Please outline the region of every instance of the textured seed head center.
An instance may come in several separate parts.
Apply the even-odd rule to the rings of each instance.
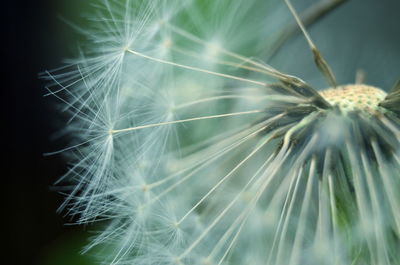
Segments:
[[[386,97],[386,93],[382,90],[375,87],[362,84],[354,84],[350,85],[339,86],[335,88],[331,88],[321,91],[320,95],[332,105],[339,107],[339,109],[345,112],[352,111],[359,111],[374,112],[379,110],[379,104]]]

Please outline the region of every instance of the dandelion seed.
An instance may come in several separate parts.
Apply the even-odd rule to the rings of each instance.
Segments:
[[[264,20],[252,19],[262,17],[271,4],[257,1],[188,1],[184,3],[157,1],[104,2],[95,21],[98,28],[89,34],[93,47],[69,67],[75,69],[68,73],[63,69],[47,74],[57,89],[49,88],[49,93],[61,99],[72,114],[67,133],[77,136],[71,146],[63,151],[69,151],[74,165],[63,179],[76,183],[62,207],[70,214],[79,216],[78,223],[106,220],[107,226],[88,247],[88,251],[98,245],[105,245],[109,250],[103,260],[108,264],[394,264],[399,260],[400,224],[400,88],[398,84],[389,92],[363,83],[359,74],[356,84],[338,85],[334,73],[310,37],[290,1],[284,0],[305,36],[320,72],[330,87],[318,91],[301,79],[282,72],[248,55],[235,52],[235,45],[247,49],[262,32]],[[246,38],[238,38],[240,32],[246,32]],[[244,16],[247,23],[238,23]],[[250,39],[249,29],[254,31]]]

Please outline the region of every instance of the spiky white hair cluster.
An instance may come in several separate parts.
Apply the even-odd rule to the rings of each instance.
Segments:
[[[65,132],[72,137],[72,145],[65,149],[72,164],[64,179],[75,184],[62,208],[83,223],[103,221],[108,225],[88,246],[106,245],[107,250],[101,259],[107,264],[388,264],[398,264],[400,237],[400,164],[399,151],[400,129],[400,91],[398,86],[387,94],[379,89],[363,85],[333,87],[320,93],[299,78],[283,73],[253,58],[268,45],[267,36],[274,36],[274,26],[289,15],[280,1],[179,0],[154,0],[150,1],[105,1],[94,7],[93,29],[85,31],[89,39],[88,46],[83,47],[81,58],[70,65],[49,74],[57,88],[49,88],[50,93],[64,102],[72,117]]]

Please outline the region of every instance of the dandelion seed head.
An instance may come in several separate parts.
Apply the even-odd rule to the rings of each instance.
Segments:
[[[372,86],[361,84],[352,84],[350,85],[345,85],[327,89],[320,92],[321,96],[325,98],[331,105],[337,106],[344,112],[355,111],[357,110],[367,112],[372,112],[380,110],[379,103],[383,101],[388,93],[378,88]]]
[[[284,73],[266,64],[262,53],[277,36],[276,19],[286,21],[287,17],[281,8],[282,1],[181,0],[121,1],[104,0],[100,8],[94,40],[70,73],[63,73],[51,77],[58,89],[50,92],[64,101],[74,117],[66,130],[74,138],[73,145],[66,150],[71,153],[73,166],[65,177],[74,183],[64,208],[73,215],[79,216],[79,224],[107,219],[106,227],[89,246],[103,245],[110,250],[102,264],[125,265],[194,264],[237,265],[248,264],[289,265],[310,264],[388,264],[385,256],[399,257],[392,248],[400,235],[399,177],[400,101],[399,88],[387,93],[378,88],[362,84],[336,86],[319,92],[300,78]],[[364,253],[358,262],[355,250],[362,249]],[[287,63],[298,63],[288,58]]]

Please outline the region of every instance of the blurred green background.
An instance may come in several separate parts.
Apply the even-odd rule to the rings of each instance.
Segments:
[[[48,69],[53,69],[60,66],[63,59],[74,57],[78,43],[84,39],[60,17],[82,26],[86,22],[81,16],[91,11],[90,1],[72,0],[45,0],[29,1],[9,2],[4,3],[2,30],[4,31],[2,45],[4,54],[3,71],[5,83],[2,88],[3,112],[7,126],[2,144],[5,157],[6,175],[3,176],[2,197],[4,208],[2,212],[3,227],[5,236],[3,251],[6,261],[2,264],[63,265],[95,264],[90,256],[83,256],[78,253],[88,241],[88,237],[98,228],[91,226],[83,227],[64,225],[73,221],[55,212],[62,201],[62,196],[51,189],[51,184],[64,173],[67,165],[60,156],[43,157],[43,153],[60,149],[67,144],[61,140],[54,140],[52,136],[63,125],[60,116],[53,106],[57,101],[53,98],[45,97],[44,82],[38,79],[38,73]],[[365,70],[367,75],[367,83],[387,89],[400,77],[400,19],[398,15],[400,8],[400,0],[350,0],[310,28],[311,35],[338,77],[339,83],[348,83],[353,81],[356,70],[360,68]],[[285,72],[299,76],[319,88],[323,88],[326,84],[317,73],[303,37],[298,35],[287,43],[278,55],[267,63]],[[293,0],[294,5],[301,10],[318,0]]]

